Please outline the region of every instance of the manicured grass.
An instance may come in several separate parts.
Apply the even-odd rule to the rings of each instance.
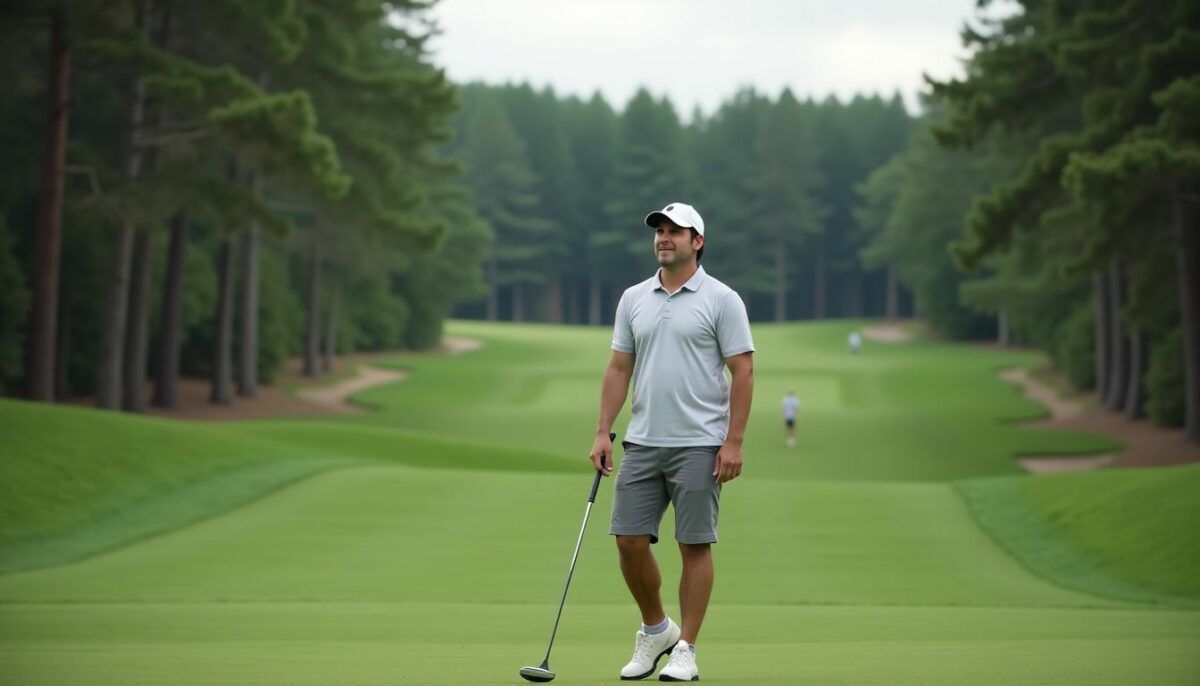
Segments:
[[[444,603],[307,603],[160,603],[4,606],[5,625],[23,628],[0,639],[0,683],[75,685],[114,683],[133,686],[170,684],[326,686],[330,684],[402,684],[416,686],[453,684],[518,685],[520,666],[541,662],[556,604],[520,605]],[[784,607],[723,605],[710,614],[698,655],[703,684],[843,684],[859,686],[1006,686],[1021,684],[1186,686],[1197,682],[1196,643],[1200,620],[1195,613],[1112,610],[907,607]],[[558,684],[597,686],[619,683],[615,674],[629,654],[635,617],[623,604],[591,605],[569,602],[550,662]]]
[[[1049,475],[1037,477],[984,479],[957,484],[976,518],[995,540],[1034,571],[1064,586],[1110,597],[1200,608],[1200,497],[1200,465],[1186,467]]]
[[[527,472],[450,471],[379,465],[337,470],[312,478],[238,510],[126,548],[56,568],[0,576],[0,602],[261,602],[296,601],[542,603],[554,599],[573,546],[590,482],[587,474],[556,475]],[[722,540],[718,545],[723,577],[737,582],[718,586],[713,602],[774,605],[826,604],[1029,606],[1113,606],[1119,603],[1056,587],[1024,569],[974,526],[951,486],[943,484],[871,484],[847,482],[776,482],[761,480],[733,484],[726,490]],[[585,603],[622,602],[625,593],[606,534],[612,487],[607,481],[594,508],[586,555],[581,556],[573,599]],[[669,517],[659,547],[665,576],[679,575]]]
[[[359,394],[377,413],[336,419],[201,425],[8,401],[0,402],[0,431],[13,448],[0,456],[0,569],[0,657],[0,683],[95,684],[516,684],[520,665],[540,662],[591,480],[586,460],[609,333],[600,329],[453,323],[449,333],[482,338],[485,348],[459,356],[399,355],[389,363],[412,370],[410,380]],[[1016,478],[1015,454],[1112,450],[1114,443],[1094,436],[1030,431],[1015,423],[1043,412],[994,374],[1004,366],[1040,364],[1039,356],[923,341],[889,346],[869,343],[861,357],[844,352],[845,334],[856,322],[757,327],[756,404],[747,441],[745,476],[724,489],[715,593],[700,644],[703,680],[737,684],[1192,684],[1200,681],[1200,612],[1189,609],[1196,577],[1196,469]],[[551,664],[566,684],[609,684],[628,655],[636,620],[606,532],[613,482],[606,481],[596,502]],[[1134,593],[1062,582],[1087,554]],[[797,448],[785,448],[777,400],[794,386],[803,402]],[[669,612],[679,568],[669,515],[658,548]],[[1023,535],[1059,564],[1031,564]]]
[[[863,356],[849,356],[844,347],[846,333],[861,322],[843,322],[819,325],[756,325],[756,394],[746,444],[747,474],[771,477],[925,481],[1020,473],[1014,454],[1083,454],[1116,450],[1117,443],[1097,436],[1018,428],[1015,420],[1044,417],[1045,411],[995,375],[1003,367],[1036,365],[1043,358],[1030,352],[996,352],[931,340],[889,345],[867,343]],[[609,356],[610,331],[600,328],[501,325],[456,322],[448,333],[484,339],[485,348],[455,358],[423,355],[399,356],[379,363],[408,369],[413,373],[408,381],[361,392],[354,399],[380,409],[353,421],[468,437],[484,443],[529,446],[568,456],[586,453],[594,434],[601,374]],[[797,449],[785,448],[778,402],[788,388],[795,388],[801,400]]]

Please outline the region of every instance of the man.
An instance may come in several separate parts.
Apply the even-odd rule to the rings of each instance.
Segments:
[[[848,334],[848,349],[852,355],[857,355],[860,353],[862,346],[862,336],[856,329]]]
[[[720,485],[737,477],[742,471],[742,446],[751,403],[754,348],[745,307],[737,293],[710,276],[699,265],[705,242],[704,220],[692,206],[676,202],[646,216],[645,223],[655,230],[653,244],[660,269],[649,279],[624,291],[617,307],[611,358],[603,378],[597,434],[590,455],[596,469],[607,475],[612,471],[610,430],[632,385],[632,415],[625,435],[624,456],[616,482],[610,531],[616,538],[622,575],[641,613],[642,626],[636,633],[633,657],[619,673],[622,680],[642,679],[654,672],[662,655],[671,655],[659,678],[663,681],[691,681],[699,678],[695,646],[713,586],[712,543],[716,542]],[[659,525],[669,502],[674,507],[676,536],[683,564],[679,589],[680,625],[667,616],[660,596],[661,574],[650,545],[657,542]],[[731,382],[726,382],[725,369],[730,370]]]
[[[795,446],[795,425],[800,402],[793,389],[789,389],[782,400],[782,411],[785,424],[786,434],[786,443],[789,448]]]

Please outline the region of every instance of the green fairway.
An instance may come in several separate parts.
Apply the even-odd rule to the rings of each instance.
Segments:
[[[586,460],[608,340],[607,330],[455,323],[450,333],[481,338],[485,348],[461,355],[399,355],[388,363],[411,370],[410,380],[359,394],[377,412],[328,420],[190,424],[8,401],[0,402],[0,428],[10,446],[0,464],[0,610],[0,684],[517,684],[519,666],[540,663],[592,477]],[[699,643],[702,680],[733,684],[1193,684],[1200,681],[1200,599],[1196,499],[1200,468],[1033,477],[1017,476],[1016,454],[1111,450],[1106,438],[1022,429],[1013,421],[1041,411],[994,375],[999,368],[1038,363],[1036,355],[927,342],[869,346],[860,358],[844,353],[844,324],[758,326],[755,407],[746,447],[746,475],[725,488],[713,603]],[[622,584],[607,529],[612,483],[605,480],[594,508],[551,663],[561,684],[610,684],[629,653],[638,617]],[[792,386],[802,399],[797,448],[785,448],[777,401]],[[670,612],[679,569],[669,513],[658,548]]]
[[[555,605],[494,605],[435,603],[250,603],[19,605],[5,607],[5,627],[20,626],[23,631],[0,642],[0,684],[77,684],[114,683],[151,686],[167,682],[220,685],[282,684],[521,684],[517,669],[540,661]],[[1197,618],[1191,614],[1138,611],[962,608],[832,607],[788,607],[721,605],[707,622],[701,660],[702,682],[733,684],[858,684],[873,686],[1059,684],[1195,684]],[[631,646],[631,613],[624,606],[569,604],[550,664],[559,676],[554,683],[593,685],[620,683],[614,674]]]

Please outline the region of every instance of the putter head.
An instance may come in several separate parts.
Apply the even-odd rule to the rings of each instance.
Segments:
[[[555,677],[555,673],[549,670],[548,665],[544,664],[540,667],[528,666],[522,667],[519,672],[520,676],[530,682],[547,682],[552,681]]]

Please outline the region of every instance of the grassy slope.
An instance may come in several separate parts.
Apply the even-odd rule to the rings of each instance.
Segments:
[[[998,478],[968,481],[957,485],[979,523],[1000,544],[1031,569],[1061,585],[1110,597],[1200,607],[1200,498],[1200,465],[1166,469],[1111,471],[1076,474],[1047,475],[1034,478]]]
[[[5,435],[5,453],[0,462],[0,571],[40,567],[71,560],[173,529],[248,503],[282,487],[323,470],[377,460],[421,466],[562,472],[570,466],[560,459],[529,451],[485,447],[438,437],[372,427],[347,427],[330,423],[265,422],[226,424],[185,423],[84,409],[0,400],[0,435]]]

